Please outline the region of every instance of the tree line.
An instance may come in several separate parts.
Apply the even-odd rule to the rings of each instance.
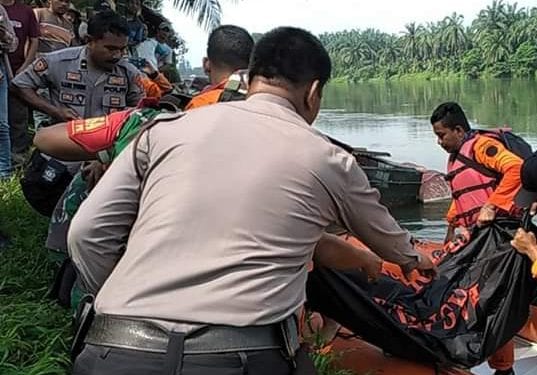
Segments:
[[[390,34],[374,29],[354,30],[320,34],[320,39],[329,52],[333,62],[334,76],[344,80],[357,81],[379,78],[386,79],[408,75],[422,75],[426,78],[434,76],[457,76],[467,78],[506,78],[511,77],[534,78],[537,70],[537,8],[520,8],[515,4],[505,3],[501,0],[494,0],[491,5],[480,11],[475,19],[468,26],[464,26],[464,16],[454,13],[439,21],[425,24],[408,23],[400,35]]]

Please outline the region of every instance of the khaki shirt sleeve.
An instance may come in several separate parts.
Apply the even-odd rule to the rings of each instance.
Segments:
[[[140,182],[136,174],[133,162],[132,142],[118,157],[107,171],[89,196],[83,203],[72,221],[68,235],[68,247],[70,255],[80,275],[83,286],[88,293],[96,294],[109,276],[124,253],[130,232],[136,218],[140,199]]]
[[[41,88],[43,89],[48,87],[51,80],[50,77],[51,62],[45,56],[41,56],[43,57],[38,58],[23,71],[13,78],[12,84],[22,89],[29,89],[36,90]]]
[[[132,66],[128,66],[127,71],[129,83],[129,90],[126,97],[126,103],[128,107],[133,107],[137,106],[140,100],[146,97],[143,84],[143,76],[141,72]]]
[[[414,269],[419,261],[420,256],[411,243],[411,238],[409,233],[401,228],[385,207],[379,202],[380,196],[379,191],[371,187],[367,177],[350,154],[346,161],[345,170],[346,180],[344,184],[344,194],[340,201],[340,219],[345,226],[374,252],[387,261],[400,265],[405,272]]]

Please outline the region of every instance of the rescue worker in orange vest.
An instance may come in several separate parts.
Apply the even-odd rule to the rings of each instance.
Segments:
[[[203,60],[203,66],[205,73],[209,76],[210,84],[199,94],[192,99],[185,109],[188,110],[219,102],[229,78],[234,73],[248,68],[249,59],[254,45],[253,39],[247,31],[240,27],[232,25],[224,25],[215,29],[210,35],[208,40],[207,55]]]
[[[448,162],[448,171],[447,178],[450,184],[452,192],[452,202],[447,215],[448,229],[445,241],[448,242],[456,238],[456,228],[462,228],[467,230],[475,225],[482,226],[492,222],[496,216],[508,216],[517,215],[518,208],[513,203],[514,198],[521,186],[520,171],[523,160],[507,149],[501,141],[490,136],[483,135],[472,130],[465,114],[460,105],[454,102],[446,102],[437,107],[431,117],[431,123],[439,145],[450,154]],[[515,374],[512,368],[514,361],[514,341],[510,341],[489,358],[489,366],[496,370],[496,375],[506,375]]]

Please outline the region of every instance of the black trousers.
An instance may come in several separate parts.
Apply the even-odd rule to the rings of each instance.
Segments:
[[[8,103],[9,106],[8,111],[10,129],[11,147],[13,153],[24,153],[29,149],[32,143],[32,138],[28,131],[30,111],[26,103],[13,94],[9,94]]]
[[[184,355],[182,370],[175,375],[188,375],[291,375],[293,371],[292,367],[279,350],[264,350],[262,351],[255,351],[213,354]],[[112,348],[103,346],[87,345],[75,361],[72,375],[163,375],[165,354],[145,352],[133,350]]]

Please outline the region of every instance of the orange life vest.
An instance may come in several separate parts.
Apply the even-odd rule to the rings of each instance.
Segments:
[[[454,220],[455,224],[469,228],[473,226],[476,222],[481,208],[486,203],[501,179],[500,175],[494,171],[489,170],[475,161],[474,152],[474,146],[476,142],[481,135],[474,133],[464,142],[457,154],[451,154],[448,163],[446,180],[450,183],[453,199],[457,213]]]

